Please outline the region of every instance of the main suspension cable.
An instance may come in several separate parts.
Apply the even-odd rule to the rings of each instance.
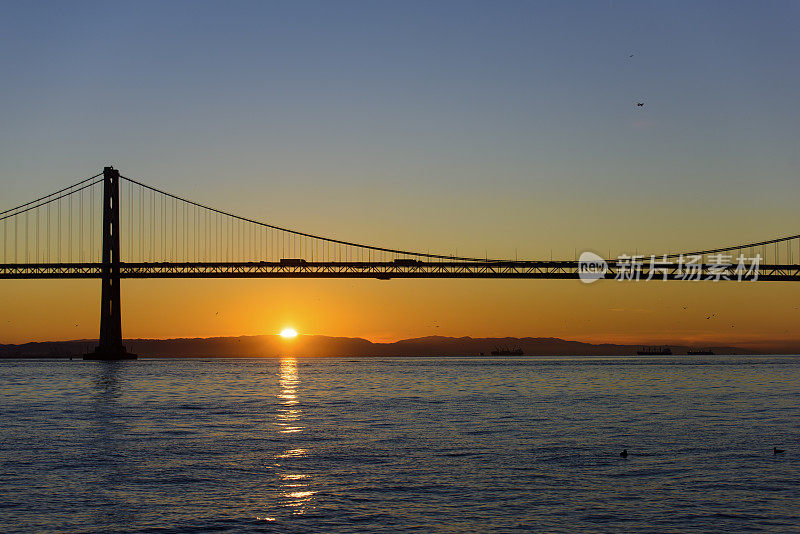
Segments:
[[[7,215],[0,216],[0,221],[25,213],[32,210],[52,203],[95,185],[104,181],[102,178],[87,184],[77,189],[74,189],[57,197],[52,198],[35,205],[30,205],[32,202],[27,203],[12,210],[7,210],[1,213],[7,213]],[[13,211],[25,206],[30,206],[26,208],[17,211]],[[45,199],[53,195],[49,195],[38,200]],[[68,188],[67,189],[63,189],[60,191],[65,191],[72,188]],[[87,182],[85,180],[80,183]],[[15,213],[8,213],[11,211]]]
[[[499,262],[504,260],[490,260],[449,255],[441,255],[394,249],[346,241],[298,231],[266,223],[207,206],[167,192],[121,175],[119,177],[139,186],[191,205],[208,210],[215,213],[241,221],[299,236],[315,239],[336,244],[408,256],[412,256],[459,261]]]
[[[37,203],[51,197],[74,188],[91,180],[97,178],[104,173],[100,173],[98,174],[80,181],[75,184],[39,198],[20,205],[14,208],[5,210],[0,212],[0,216],[10,212],[15,212],[18,210],[31,204]]]

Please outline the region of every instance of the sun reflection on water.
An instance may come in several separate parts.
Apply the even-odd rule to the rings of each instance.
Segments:
[[[279,405],[277,419],[276,423],[279,428],[279,433],[297,433],[302,431],[303,427],[298,424],[301,415],[301,411],[297,406],[299,403],[297,396],[297,387],[299,383],[296,360],[292,358],[287,358],[280,361],[280,385],[281,389],[278,395]]]
[[[309,489],[309,476],[298,471],[297,460],[305,457],[310,453],[307,449],[294,445],[275,455],[276,467],[281,470],[280,477],[280,505],[290,510],[293,515],[304,514],[310,508],[312,499],[315,492]],[[287,358],[280,361],[280,373],[279,377],[280,391],[277,397],[279,401],[276,417],[276,423],[279,433],[292,435],[292,439],[299,438],[304,429],[300,422],[302,414],[297,392],[300,383],[297,370],[297,361],[293,358]]]

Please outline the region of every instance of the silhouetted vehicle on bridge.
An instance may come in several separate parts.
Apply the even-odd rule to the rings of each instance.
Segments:
[[[278,261],[281,266],[302,266],[308,263],[305,259],[295,258],[283,258]]]

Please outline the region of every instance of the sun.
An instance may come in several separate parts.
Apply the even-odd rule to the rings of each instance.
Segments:
[[[297,337],[298,333],[295,329],[288,327],[286,328],[285,328],[280,332],[280,336],[286,339],[289,339]]]

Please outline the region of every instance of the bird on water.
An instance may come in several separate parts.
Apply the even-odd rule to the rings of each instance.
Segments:
[[[773,454],[780,454],[785,452],[785,450],[776,448],[777,447],[773,447]]]
[[[620,457],[625,458],[627,458],[628,454],[627,449],[622,449],[624,450],[620,453]]]

